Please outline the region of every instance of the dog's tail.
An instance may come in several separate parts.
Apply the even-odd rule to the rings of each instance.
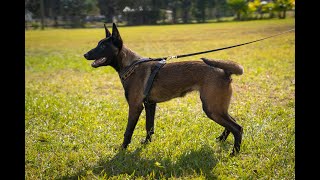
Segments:
[[[226,60],[214,60],[210,59],[210,60],[206,58],[201,58],[207,65],[223,69],[227,74],[232,74],[239,75],[243,74],[244,70],[242,66],[232,61]]]

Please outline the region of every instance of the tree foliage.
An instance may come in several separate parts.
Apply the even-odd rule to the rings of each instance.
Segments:
[[[232,15],[231,11],[235,16],[235,20],[244,20],[252,18],[264,18],[264,14],[269,14],[270,19],[277,13],[279,18],[286,18],[286,12],[295,7],[295,0],[275,0],[271,1],[255,0],[25,0],[25,8],[26,12],[31,12],[35,19],[45,18],[54,20],[56,25],[58,23],[58,19],[63,19],[63,21],[69,23],[71,27],[84,27],[86,17],[92,15],[102,15],[105,17],[104,22],[109,23],[116,21],[124,21],[129,25],[146,24],[169,23],[167,22],[176,23],[205,22],[209,19],[218,19],[227,15]],[[40,9],[40,2],[43,2],[44,8],[44,17],[42,17]]]
[[[209,5],[210,1],[208,0],[198,0],[194,2],[195,4],[194,3],[193,13],[195,17],[198,22],[205,22],[206,14],[206,10]]]
[[[248,9],[247,1],[245,0],[227,0],[227,2],[230,7],[234,11],[236,15],[236,19],[239,20],[241,19],[241,15],[244,14],[246,14]]]
[[[295,0],[274,0],[275,6],[274,5],[275,10],[278,12],[278,16],[281,20],[282,19],[286,18],[286,12],[291,9],[295,6]]]
[[[272,1],[266,2],[268,1],[255,0],[248,3],[248,8],[250,13],[256,13],[260,15],[259,19],[260,18],[261,19],[263,18],[263,14],[268,13],[269,13],[269,17],[273,17],[272,12],[273,14],[274,8],[274,3]]]

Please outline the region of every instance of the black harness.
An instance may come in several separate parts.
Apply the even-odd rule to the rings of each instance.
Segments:
[[[160,69],[166,64],[166,60],[164,59],[156,58],[158,59],[146,58],[148,59],[143,59],[138,61],[134,61],[130,66],[126,68],[123,72],[119,73],[120,78],[123,83],[134,71],[137,65],[143,63],[153,61],[160,61],[151,69],[151,73],[147,81],[147,83],[143,93],[144,95],[144,103],[149,103],[149,95],[155,78]]]
[[[143,59],[134,61],[129,67],[128,67],[121,72],[119,74],[121,80],[124,81],[133,73],[137,65],[143,63],[151,61],[159,61],[162,59],[154,59],[150,58],[147,58]]]
[[[155,65],[156,66],[152,68],[151,73],[148,79],[146,86],[144,90],[144,98],[145,96],[144,101],[145,103],[149,103],[149,97],[150,91],[152,87],[152,85],[157,74],[161,68],[165,65],[166,61],[164,59],[160,61]]]

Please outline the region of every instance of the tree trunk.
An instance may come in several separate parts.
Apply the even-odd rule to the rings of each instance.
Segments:
[[[236,15],[236,20],[240,20],[240,11],[238,11]]]
[[[58,24],[58,20],[57,16],[54,16],[54,27],[58,27],[59,25]]]
[[[182,15],[183,23],[188,23],[189,21],[189,13],[191,6],[191,0],[184,0],[182,3],[183,17]]]
[[[183,15],[182,20],[183,18],[183,23],[187,23],[189,20],[189,13],[188,15],[189,11],[189,10],[184,9],[183,11]]]
[[[43,0],[40,0],[40,6],[41,20],[41,28],[43,31],[44,27],[44,4]]]
[[[284,9],[282,18],[285,19],[286,17],[286,9]]]
[[[172,8],[172,23],[175,24],[176,22],[176,17],[177,13],[176,8]]]
[[[270,19],[274,17],[274,12],[270,11],[269,16]]]
[[[202,21],[204,24],[205,20],[205,9],[206,8],[202,9],[201,14]]]

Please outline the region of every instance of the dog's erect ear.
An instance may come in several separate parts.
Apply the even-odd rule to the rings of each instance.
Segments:
[[[115,23],[113,23],[112,36],[114,38],[114,42],[116,46],[117,45],[120,49],[122,46],[123,42],[119,32]]]
[[[111,33],[110,32],[106,26],[106,24],[104,24],[106,37],[107,38],[111,36]]]
[[[115,23],[113,23],[112,35],[115,39],[122,40],[119,32]]]

